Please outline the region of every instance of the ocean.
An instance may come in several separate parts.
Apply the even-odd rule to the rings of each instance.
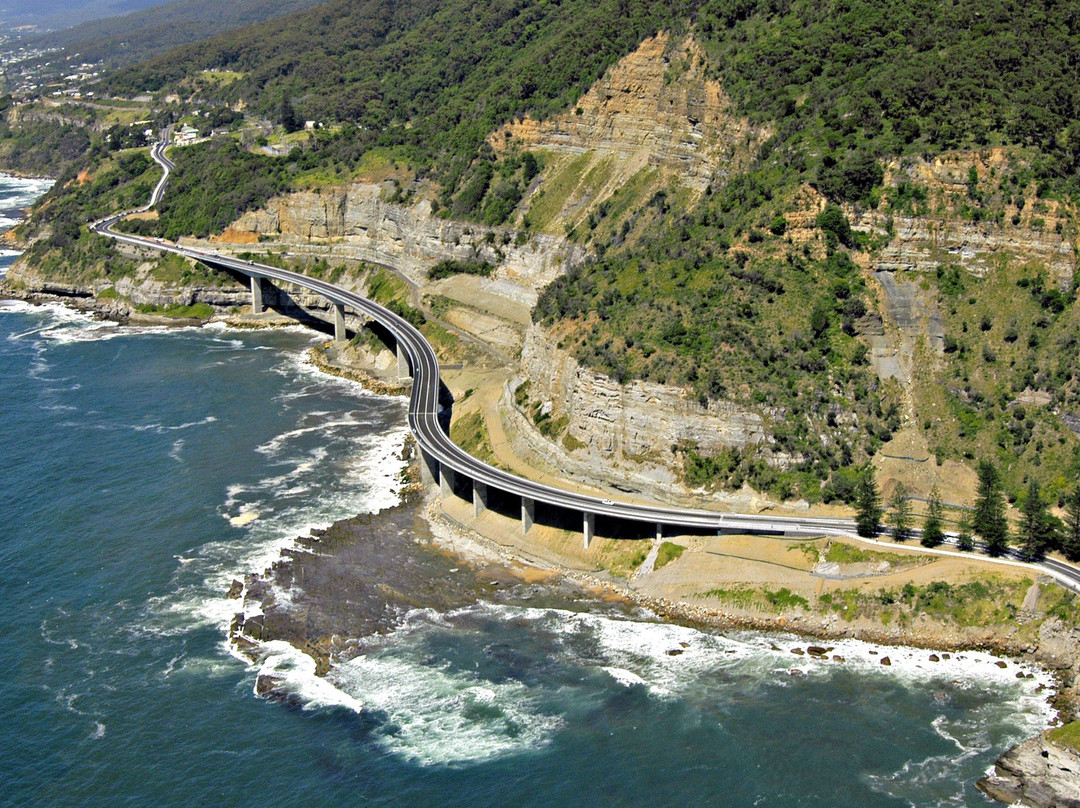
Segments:
[[[972,786],[1000,752],[1047,725],[1049,677],[973,652],[930,663],[926,650],[877,648],[850,640],[834,646],[844,663],[793,656],[798,637],[741,632],[716,635],[579,602],[556,606],[483,602],[449,610],[413,608],[388,632],[358,638],[361,653],[320,679],[312,659],[281,641],[265,643],[255,664],[230,651],[226,632],[238,604],[225,596],[232,581],[265,568],[298,536],[353,514],[375,512],[397,503],[406,404],[320,373],[305,361],[306,349],[324,338],[301,329],[247,333],[218,326],[173,329],[120,327],[59,307],[0,301],[0,454],[3,459],[0,608],[0,806],[581,806],[974,806],[992,804]],[[253,692],[260,671],[283,678],[294,697],[286,703],[264,700]],[[46,186],[0,176],[0,216],[6,199],[26,200]]]

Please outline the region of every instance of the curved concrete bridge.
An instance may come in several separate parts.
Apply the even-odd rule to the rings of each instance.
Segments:
[[[345,307],[381,324],[396,340],[400,367],[412,376],[413,381],[408,410],[408,424],[419,445],[429,479],[437,480],[444,496],[470,489],[475,515],[486,509],[493,490],[519,498],[522,532],[528,532],[535,520],[537,503],[579,513],[586,548],[594,535],[597,516],[653,525],[658,539],[666,526],[690,528],[694,530],[800,536],[853,535],[855,528],[853,520],[824,518],[747,515],[660,505],[615,501],[535,482],[493,467],[468,454],[451,440],[444,426],[445,414],[440,405],[441,382],[436,354],[423,335],[399,315],[347,289],[302,274],[212,252],[112,231],[111,227],[128,213],[119,213],[91,225],[95,232],[129,245],[179,254],[207,265],[251,278],[253,311],[262,312],[262,285],[270,279],[311,290],[327,299],[334,310],[335,339],[345,340]],[[1080,589],[1080,569],[1050,559],[1038,566],[1074,589]],[[152,147],[151,154],[166,172],[155,191],[154,203],[159,199],[173,165],[163,155],[168,138]]]

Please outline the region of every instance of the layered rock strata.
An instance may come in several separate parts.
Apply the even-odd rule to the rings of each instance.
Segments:
[[[242,240],[245,234],[271,235],[298,252],[313,253],[335,258],[391,264],[417,284],[426,281],[427,269],[440,261],[450,259],[465,261],[484,260],[497,267],[491,291],[532,306],[539,290],[584,256],[581,251],[558,236],[535,235],[519,245],[515,231],[433,217],[430,200],[422,199],[410,205],[386,202],[387,184],[355,183],[346,186],[287,194],[271,199],[263,209],[244,214],[228,230]]]
[[[515,391],[523,378],[510,381],[501,404],[514,450],[581,481],[598,482],[598,469],[606,469],[607,484],[620,490],[641,491],[669,500],[677,483],[675,446],[692,444],[707,455],[728,447],[743,447],[767,442],[767,430],[762,416],[727,402],[711,401],[704,407],[686,390],[638,380],[622,386],[609,377],[581,366],[570,354],[556,347],[543,329],[533,325],[527,333],[521,359],[522,375],[529,380],[528,401],[516,401]],[[567,426],[558,443],[541,435],[535,424],[537,412],[556,422],[565,417]],[[748,493],[729,495],[743,508],[754,509],[766,506]]]
[[[1043,734],[1011,748],[997,759],[994,772],[978,781],[977,787],[992,798],[1010,805],[1024,805],[1033,808],[1080,808],[1080,754],[1050,742]]]
[[[515,141],[527,147],[572,154],[618,155],[620,167],[611,182],[615,184],[649,165],[669,170],[680,184],[702,192],[717,176],[724,177],[745,165],[749,157],[749,146],[765,139],[765,131],[732,114],[731,103],[717,81],[706,79],[706,62],[696,42],[691,37],[675,43],[662,31],[609,69],[569,112],[541,122],[528,117],[505,127],[491,139],[496,148],[502,141]]]
[[[851,211],[853,226],[891,236],[872,261],[873,268],[882,271],[934,271],[942,264],[956,264],[980,278],[1005,261],[1042,265],[1055,283],[1065,290],[1071,285],[1076,269],[1076,248],[1071,220],[1075,212],[1057,200],[1039,198],[1035,186],[1007,183],[1004,178],[1014,179],[1021,157],[1001,147],[973,152],[954,152],[911,163],[894,161],[886,167],[885,183],[888,188],[906,183],[925,192],[924,209],[913,215],[884,205],[870,212]],[[986,217],[983,196],[993,209],[994,216]]]

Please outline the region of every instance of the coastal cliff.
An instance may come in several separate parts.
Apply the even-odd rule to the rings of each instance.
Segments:
[[[1045,733],[1020,743],[1001,755],[996,762],[994,772],[977,781],[977,788],[995,800],[1011,805],[1024,805],[1033,808],[1080,808],[1080,756],[1074,751],[1051,741]]]
[[[233,223],[221,240],[234,239],[243,243],[259,238],[271,238],[295,251],[392,265],[416,284],[427,282],[427,270],[442,260],[486,261],[496,267],[495,280],[506,282],[500,285],[504,295],[528,305],[535,303],[537,291],[565,271],[567,266],[582,260],[585,253],[559,236],[534,234],[519,243],[517,231],[435,217],[430,200],[422,197],[410,204],[386,201],[393,187],[388,183],[359,182],[317,191],[302,191],[272,198],[261,210],[246,213]]]
[[[582,481],[595,481],[602,476],[612,488],[646,493],[664,500],[680,489],[678,448],[692,445],[709,454],[726,448],[769,447],[768,421],[762,415],[729,402],[711,400],[703,406],[687,389],[640,381],[621,384],[606,375],[585,368],[566,351],[558,347],[555,337],[535,324],[527,332],[521,356],[521,375],[507,386],[500,410],[510,426],[514,450]],[[730,504],[756,511],[767,504],[749,492],[721,495]]]
[[[1016,178],[1022,175],[1023,157],[1014,150],[996,149],[947,153],[930,160],[890,162],[885,173],[885,187],[906,187],[916,198],[904,200],[898,195],[871,211],[861,212],[851,208],[853,226],[890,235],[887,242],[873,258],[873,269],[890,272],[904,271],[931,272],[944,264],[955,264],[979,278],[1008,262],[1035,264],[1046,270],[1057,287],[1069,289],[1076,269],[1074,211],[1057,199],[1042,197],[1036,185]]]

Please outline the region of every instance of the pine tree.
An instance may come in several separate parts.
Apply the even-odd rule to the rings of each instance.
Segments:
[[[893,529],[894,540],[900,542],[906,541],[911,535],[911,509],[910,498],[906,486],[900,481],[897,485],[889,504],[890,510],[890,523]]]
[[[930,494],[928,505],[928,513],[923,526],[921,541],[922,545],[930,548],[939,546],[944,542],[945,536],[942,527],[942,505],[938,487],[934,486]]]
[[[1021,552],[1024,559],[1030,561],[1042,560],[1047,550],[1052,549],[1056,531],[1045,504],[1042,500],[1040,486],[1033,478],[1029,483],[1026,497],[1021,509],[1023,518],[1020,528]]]
[[[981,461],[978,466],[978,488],[972,524],[973,531],[985,541],[987,554],[995,557],[1002,555],[1006,552],[1008,545],[1008,526],[1005,515],[1005,507],[997,469],[989,461]]]
[[[286,95],[282,97],[279,111],[282,125],[286,133],[290,133],[298,131],[303,127],[303,122],[295,110],[288,96]]]
[[[868,538],[876,536],[879,532],[882,513],[880,497],[874,476],[873,468],[868,463],[860,471],[855,493],[857,535]]]
[[[963,512],[958,523],[957,548],[962,551],[969,552],[974,550],[975,544],[972,534],[971,517],[967,512]]]
[[[1063,532],[1062,543],[1064,553],[1069,560],[1075,562],[1080,560],[1080,483],[1078,483],[1071,493],[1067,497],[1065,503],[1065,528]]]

